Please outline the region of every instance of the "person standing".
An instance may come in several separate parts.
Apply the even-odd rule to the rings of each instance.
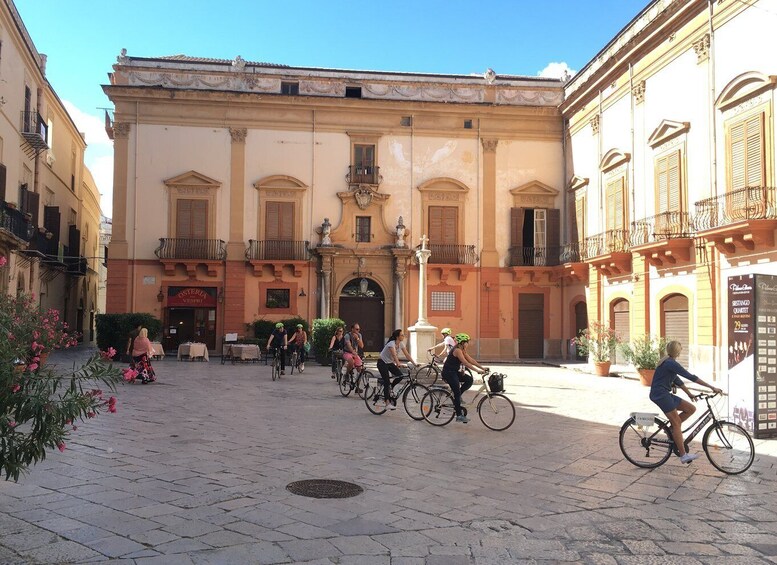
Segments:
[[[388,410],[396,410],[396,399],[392,398],[391,393],[392,388],[404,377],[399,367],[407,366],[399,361],[398,354],[400,350],[410,363],[416,364],[404,344],[405,333],[400,329],[396,329],[392,334],[382,350],[379,358],[377,362],[377,367],[383,380],[385,405]],[[397,378],[392,382],[389,375],[392,374]]]
[[[150,360],[154,353],[151,343],[148,337],[148,329],[140,327],[138,335],[133,341],[132,352],[131,351],[133,365],[138,374],[141,378],[141,382],[145,384],[156,381],[156,376]]]
[[[686,452],[683,439],[682,424],[696,411],[696,407],[691,403],[672,394],[671,387],[676,386],[682,389],[692,402],[696,400],[690,391],[679,377],[683,377],[708,388],[717,393],[722,393],[721,389],[714,387],[686,370],[676,359],[682,351],[682,344],[678,341],[670,341],[666,347],[666,356],[660,360],[656,367],[651,386],[649,398],[662,410],[670,422],[673,439],[682,463],[689,463],[699,457],[699,453],[691,454]]]
[[[281,375],[285,375],[285,355],[288,345],[288,334],[282,322],[277,322],[274,330],[268,339],[267,348],[268,353],[273,356],[279,351]]]
[[[339,327],[331,338],[329,346],[329,350],[332,360],[332,370],[331,379],[337,379],[337,359],[343,357],[344,347],[344,327]]]
[[[132,354],[134,346],[134,341],[139,335],[142,328],[142,324],[138,324],[137,327],[130,331],[128,335],[128,339],[125,354],[126,352],[126,357],[125,361],[129,363],[133,369],[134,367],[132,364]]]
[[[296,330],[289,340],[290,346],[290,352],[292,355],[296,351],[298,355],[299,371],[300,373],[304,372],[305,353],[305,345],[307,341],[307,334],[302,323],[296,325]]]
[[[465,333],[460,333],[455,336],[457,344],[446,358],[442,371],[442,378],[450,387],[453,394],[456,419],[459,422],[466,423],[470,420],[462,413],[461,404],[462,393],[469,389],[474,382],[473,377],[466,373],[460,372],[461,366],[463,365],[481,374],[485,374],[485,369],[467,353],[467,348],[471,337]]]

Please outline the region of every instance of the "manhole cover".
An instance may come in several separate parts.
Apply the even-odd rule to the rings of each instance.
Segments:
[[[356,484],[343,481],[320,479],[306,480],[293,482],[287,485],[286,489],[294,494],[314,498],[346,498],[356,496],[363,492],[363,488]]]

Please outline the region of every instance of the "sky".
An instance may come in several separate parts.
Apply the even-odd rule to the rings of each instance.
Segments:
[[[81,131],[85,132],[88,146],[85,159],[102,194],[101,203],[104,215],[112,216],[112,185],[113,147],[104,130],[104,109],[112,106],[101,87],[123,47],[130,56],[151,57],[181,54],[200,57],[234,59],[238,54],[246,60],[309,67],[462,74],[481,74],[489,67],[499,74],[561,76],[567,68],[572,75],[590,61],[616,34],[648,4],[648,0],[226,0],[110,0],[15,0],[16,6],[38,51],[48,56],[47,77]]]

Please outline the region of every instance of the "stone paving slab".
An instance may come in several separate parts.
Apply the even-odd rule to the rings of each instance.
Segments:
[[[359,397],[342,398],[325,368],[308,363],[304,372],[273,382],[265,365],[220,365],[216,356],[211,363],[155,362],[160,381],[150,386],[126,385],[118,388],[119,412],[80,425],[64,453],[53,453],[18,483],[0,483],[0,563],[69,563],[188,564],[271,563],[433,565],[571,562],[596,564],[665,563],[777,563],[777,442],[757,441],[755,465],[742,476],[721,475],[703,457],[685,467],[674,458],[654,471],[637,469],[622,458],[616,434],[630,411],[655,411],[644,387],[629,379],[595,377],[573,370],[542,365],[498,367],[507,374],[507,394],[517,407],[516,423],[502,434],[486,429],[472,410],[470,423],[437,428],[410,419],[401,409],[378,417],[369,413]],[[364,493],[354,498],[323,500],[295,496],[286,490],[287,483],[310,478],[342,479],[362,485]],[[67,365],[88,353],[77,349],[52,355],[51,364]]]

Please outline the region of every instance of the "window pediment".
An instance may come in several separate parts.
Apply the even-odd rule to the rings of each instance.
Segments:
[[[578,176],[579,175],[574,175],[570,180],[567,186],[567,191],[575,191],[588,185],[591,179]]]
[[[755,71],[751,71],[740,75],[735,78],[724,87],[717,99],[715,104],[718,109],[723,110],[754,96],[768,89],[774,89],[777,84],[777,76],[773,75],[768,75]]]
[[[658,126],[651,134],[648,140],[648,145],[654,148],[659,145],[679,135],[688,131],[690,127],[690,122],[682,122],[667,120],[662,120]]]
[[[469,191],[469,188],[463,183],[455,179],[446,177],[440,177],[426,181],[418,186],[418,191],[454,192],[465,193]]]
[[[600,169],[602,172],[606,172],[622,164],[629,162],[631,158],[631,154],[617,149],[611,149],[605,154],[600,163]]]
[[[297,178],[285,175],[272,175],[255,182],[253,186],[258,190],[282,190],[303,191],[309,187]]]
[[[166,186],[171,187],[203,188],[208,189],[216,189],[220,187],[222,183],[205,175],[204,175],[193,170],[187,172],[165,180],[163,182]]]
[[[545,184],[535,180],[512,189],[509,192],[513,195],[514,207],[525,207],[552,208],[559,191]]]

